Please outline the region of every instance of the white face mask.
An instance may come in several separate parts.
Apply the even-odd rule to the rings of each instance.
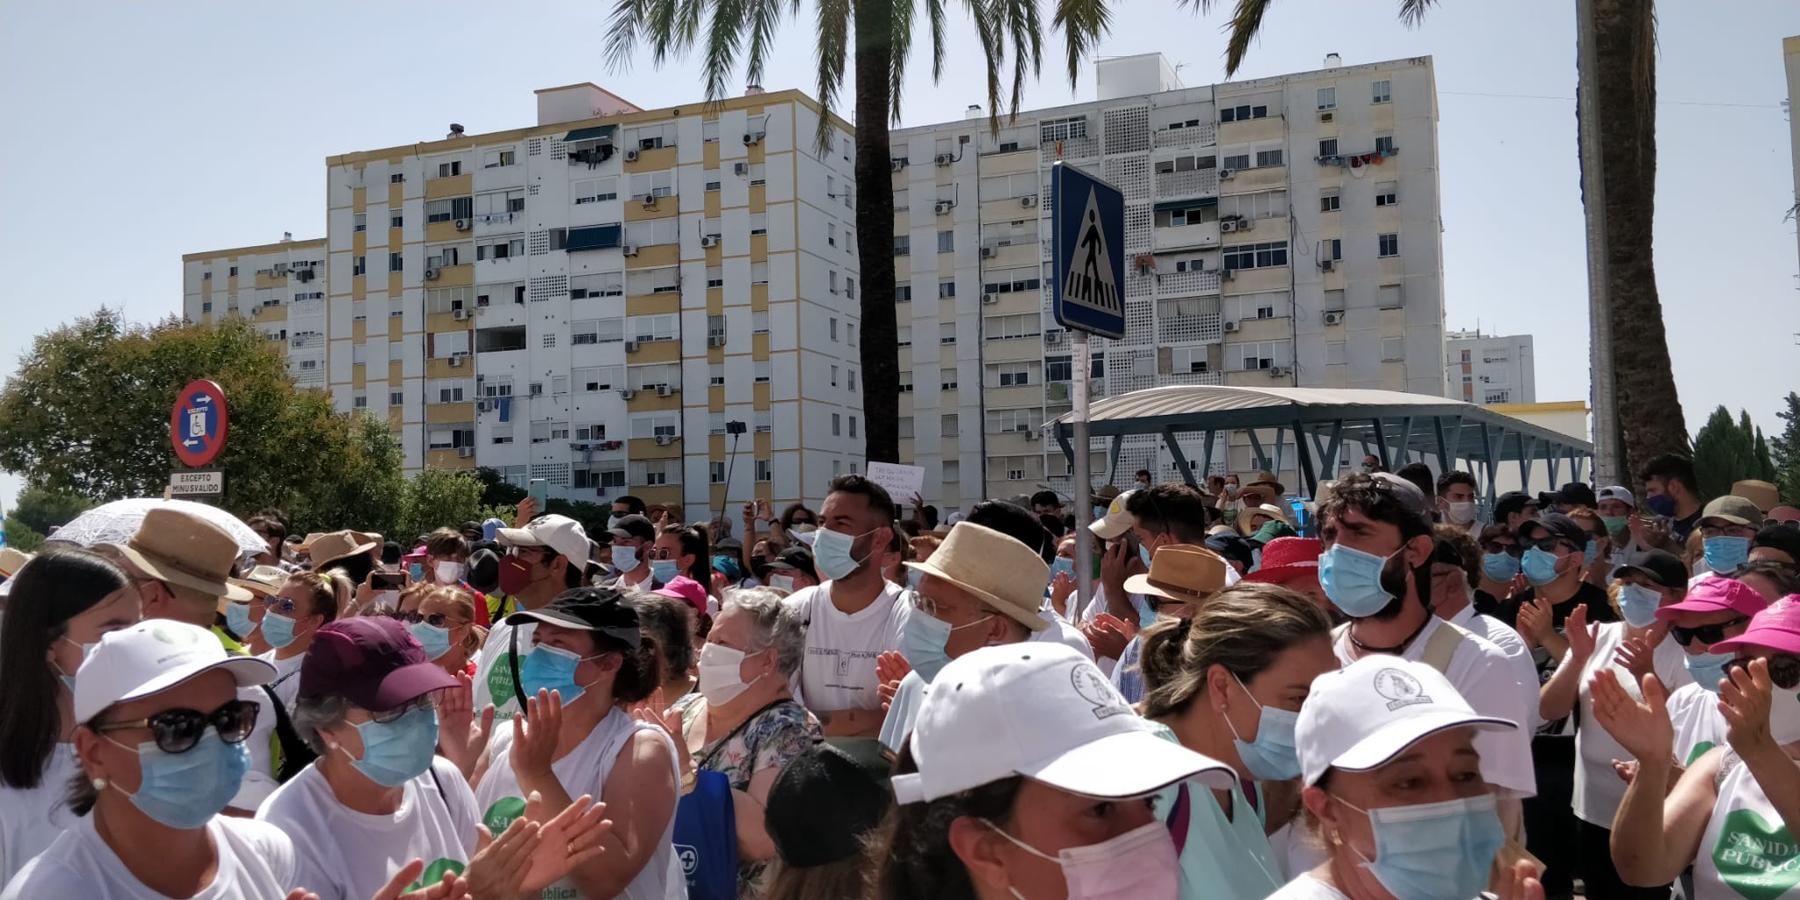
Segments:
[[[437,583],[447,585],[461,583],[466,568],[464,564],[453,561],[443,560],[435,563],[434,568],[434,575]]]
[[[1472,523],[1476,516],[1476,503],[1472,501],[1446,502],[1445,518],[1450,524],[1465,525]]]
[[[790,593],[794,590],[794,581],[792,576],[786,575],[772,575],[769,580],[768,585],[770,588]]]
[[[1776,742],[1784,745],[1800,741],[1800,691],[1784,689],[1777,685],[1771,685],[1770,733]]]
[[[747,655],[742,651],[714,643],[708,643],[702,648],[698,662],[698,689],[709,705],[715,707],[727,704],[742,694],[750,685],[741,678],[741,665]]]

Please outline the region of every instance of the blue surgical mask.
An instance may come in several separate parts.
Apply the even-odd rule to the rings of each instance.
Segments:
[[[246,743],[227,743],[209,726],[194,746],[185,752],[174,755],[158,748],[153,740],[140,743],[134,748],[139,760],[141,782],[136,792],[127,792],[114,781],[107,782],[127,796],[137,808],[152,819],[170,828],[184,830],[199,829],[226,808],[239,789],[251,762]]]
[[[1337,608],[1351,618],[1364,618],[1379,612],[1393,600],[1393,596],[1381,585],[1381,574],[1389,556],[1379,556],[1352,548],[1342,543],[1335,543],[1322,554],[1319,561],[1319,580],[1328,597]]]
[[[1058,575],[1065,575],[1071,578],[1075,578],[1073,560],[1065,557],[1057,557],[1053,562],[1050,569],[1051,579],[1053,582]]]
[[[1731,653],[1702,653],[1684,655],[1684,664],[1694,681],[1704,689],[1716,695],[1720,693],[1720,683],[1725,677],[1725,666],[1736,657]]]
[[[954,631],[981,624],[992,618],[992,614],[961,626],[954,626],[916,609],[909,615],[903,630],[902,652],[907,662],[929,683],[950,660],[946,648],[947,640]]]
[[[353,724],[363,743],[362,758],[351,760],[351,765],[376,784],[388,787],[397,787],[421,775],[429,768],[434,755],[438,736],[438,720],[435,708],[419,707],[406,712],[393,721]]]
[[[1299,777],[1302,770],[1297,754],[1295,739],[1297,712],[1259,704],[1259,718],[1255,738],[1249,742],[1243,741],[1228,716],[1225,721],[1233,736],[1233,742],[1241,760],[1254,779],[1268,781],[1284,781]],[[1255,700],[1241,680],[1233,672],[1233,677],[1245,694]]]
[[[1139,555],[1144,567],[1149,568],[1152,564],[1153,553],[1151,549],[1144,545],[1140,544]]]
[[[651,576],[654,581],[666,585],[681,573],[675,560],[667,559],[656,559],[651,561]]]
[[[584,658],[571,651],[539,643],[525,658],[519,670],[520,685],[528,697],[535,697],[540,690],[557,691],[564,705],[572,703],[585,692],[586,686],[575,682],[575,671],[581,661],[595,657]]]
[[[1647,497],[1645,502],[1649,509],[1658,516],[1671,517],[1675,514],[1675,504],[1672,498],[1666,493]]]
[[[273,612],[267,612],[261,626],[265,639],[273,648],[280,649],[289,646],[297,638],[294,631],[295,625],[295,620]]]
[[[58,639],[79,647],[82,652],[82,663],[77,665],[77,672],[80,665],[85,663],[97,648],[99,643],[77,644],[65,636]],[[59,677],[72,696],[76,682],[76,675],[72,673],[63,673],[57,665],[52,661],[53,667],[57,668]]]
[[[1598,552],[1598,541],[1591,539],[1585,544],[1584,551],[1584,565],[1590,565],[1594,563],[1597,558]]]
[[[1535,586],[1547,585],[1556,580],[1562,574],[1557,571],[1559,557],[1555,554],[1534,546],[1527,549],[1521,558],[1521,568],[1528,581]]]
[[[225,614],[227,626],[231,632],[241,640],[247,638],[256,628],[250,617],[250,608],[248,603],[232,602],[227,604]]]
[[[1711,571],[1721,574],[1729,574],[1735,572],[1747,563],[1751,539],[1740,536],[1721,535],[1703,538],[1703,552],[1704,560]]]
[[[1092,511],[1094,520],[1097,521],[1104,518],[1107,513],[1107,506],[1093,506]]]
[[[1661,604],[1662,595],[1647,586],[1624,582],[1619,588],[1620,613],[1628,625],[1637,628],[1647,627],[1655,622],[1655,612]]]
[[[449,629],[424,622],[416,622],[408,624],[408,629],[421,646],[428,657],[434,661],[445,655],[450,647],[450,636]]]
[[[639,564],[636,547],[624,545],[614,545],[612,552],[612,563],[619,572],[627,572],[635,570]]]
[[[1492,581],[1502,583],[1510,582],[1520,571],[1520,562],[1517,558],[1506,552],[1484,553],[1481,560],[1482,570],[1485,577]]]
[[[917,590],[922,580],[923,572],[918,569],[906,569],[906,581],[909,588],[915,591]]]
[[[1490,867],[1506,836],[1491,793],[1441,802],[1361,810],[1339,798],[1339,802],[1368,816],[1375,844],[1375,859],[1361,862],[1396,900],[1437,900],[1478,896],[1488,884]]]
[[[1138,615],[1140,630],[1148,628],[1158,622],[1158,613],[1155,605],[1140,595],[1128,595],[1131,602]]]
[[[836,580],[848,577],[856,572],[863,563],[853,556],[853,547],[856,536],[849,535],[826,528],[819,528],[815,533],[812,550],[814,555],[815,567],[819,574],[830,580]]]

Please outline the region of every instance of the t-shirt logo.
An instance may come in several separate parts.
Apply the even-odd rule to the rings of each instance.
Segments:
[[[672,846],[681,865],[684,875],[690,878],[696,873],[699,864],[697,849],[690,845],[676,843]]]
[[[497,837],[525,812],[526,804],[523,798],[515,796],[508,796],[495,801],[484,814],[482,824],[488,828],[489,832]]]
[[[511,651],[500,655],[489,670],[487,677],[487,684],[491,701],[497,708],[516,700],[515,683],[512,676],[513,663],[515,658]]]
[[[1398,668],[1384,668],[1374,674],[1373,687],[1377,694],[1389,701],[1385,707],[1391,712],[1411,705],[1430,704],[1432,700],[1416,677]]]
[[[1071,665],[1070,677],[1073,688],[1078,695],[1093,707],[1092,711],[1097,720],[1131,712],[1130,708],[1096,667],[1089,663],[1082,662]]]
[[[1786,895],[1800,884],[1800,849],[1785,826],[1769,823],[1754,809],[1736,809],[1727,814],[1711,856],[1722,881],[1747,900],[1769,900]]]
[[[447,873],[454,873],[459,875],[465,871],[465,865],[461,862],[446,858],[439,858],[425,867],[419,879],[407,888],[408,892],[424,890],[441,883]]]

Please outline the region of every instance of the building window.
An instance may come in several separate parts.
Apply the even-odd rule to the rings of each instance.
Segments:
[[[726,476],[726,465],[724,461],[709,461],[709,483],[714,484],[724,484]]]
[[[398,252],[391,252],[389,255],[389,265],[388,270],[391,272],[400,272],[404,270],[404,261],[403,254]]]
[[[354,232],[365,232],[367,229],[367,213],[355,213],[353,219],[353,228]]]
[[[1335,212],[1339,211],[1341,207],[1340,191],[1336,188],[1321,190],[1320,199],[1320,209],[1322,213]]]
[[[393,391],[389,393],[389,407],[399,407],[404,405],[404,395],[403,391]]]
[[[1242,105],[1234,107],[1228,107],[1220,110],[1220,120],[1224,122],[1247,121],[1255,119],[1266,118],[1268,114],[1267,105]]]
[[[1259,150],[1256,154],[1256,167],[1276,167],[1284,165],[1282,148],[1274,148],[1266,150]]]
[[[912,299],[912,287],[910,283],[905,284],[897,284],[895,288],[895,303],[910,303]]]
[[[1383,182],[1376,185],[1375,203],[1377,207],[1384,207],[1397,205],[1397,186],[1395,182]]]
[[[768,482],[772,481],[772,468],[769,460],[759,459],[754,461],[755,465],[755,480],[758,482]]]
[[[772,363],[768,360],[758,360],[753,363],[754,369],[754,383],[761,384],[767,384],[771,382],[772,378]]]
[[[912,344],[912,328],[908,325],[898,325],[896,332],[896,341],[898,347],[910,347]]]
[[[353,276],[360,276],[366,274],[366,257],[362,256],[357,256],[353,258]]]
[[[1325,87],[1317,89],[1316,93],[1318,110],[1331,110],[1336,108],[1336,100],[1335,87]]]
[[[402,210],[389,210],[390,228],[402,228],[404,225],[404,218]]]
[[[1397,256],[1399,252],[1398,233],[1391,233],[1378,235],[1379,256],[1384,258]]]
[[[940,432],[943,437],[955,437],[959,435],[959,419],[957,414],[946,414],[941,417],[940,424]]]
[[[1488,404],[1505,403],[1510,402],[1510,390],[1491,390],[1484,393],[1484,403]]]
[[[1375,138],[1375,148],[1377,152],[1385,154],[1392,154],[1396,151],[1393,135],[1380,135]]]
[[[461,160],[454,160],[438,164],[438,168],[437,177],[441,178],[457,176],[462,174]]]
[[[397,173],[399,172],[390,174],[389,184],[397,184],[404,183],[405,179],[404,173]]]
[[[368,404],[366,395],[355,395],[353,398],[353,409],[366,409]]]
[[[956,340],[956,326],[954,322],[945,322],[940,324],[940,344],[954,344]]]
[[[946,231],[939,231],[937,237],[938,253],[950,253],[954,252],[954,231],[944,230]]]
[[[831,436],[841,436],[841,415],[835,412],[831,414]]]
[[[899,372],[898,379],[898,392],[903,393],[910,393],[914,391],[913,374],[910,370],[903,369]]]
[[[1395,362],[1404,360],[1404,337],[1383,337],[1381,346],[1382,362]]]
[[[1404,307],[1402,285],[1398,284],[1378,285],[1377,294],[1377,308],[1385,310],[1396,310]],[[1495,360],[1485,359],[1484,362],[1491,362]],[[1504,357],[1498,361],[1505,362]]]
[[[830,317],[828,321],[828,331],[830,340],[834,342],[838,341],[838,319],[835,317]]]
[[[1245,169],[1250,167],[1249,161],[1251,157],[1247,154],[1235,154],[1222,157],[1221,162],[1221,168],[1227,170],[1232,170]]]
[[[1285,266],[1288,264],[1288,246],[1286,241],[1227,246],[1223,248],[1222,255],[1224,268],[1229,271],[1248,269]]]
[[[1040,140],[1046,142],[1062,141],[1087,137],[1087,120],[1082,115],[1060,119],[1047,120],[1040,123]]]
[[[1326,365],[1342,365],[1347,363],[1346,341],[1332,341],[1326,343]]]
[[[1387,103],[1391,101],[1391,81],[1384,79],[1372,81],[1372,97],[1371,102],[1377,104]]]
[[[903,234],[894,236],[894,256],[910,256],[910,235]]]
[[[837,387],[839,383],[839,368],[836,364],[829,366],[829,384],[833,387]]]
[[[511,166],[516,163],[516,151],[512,149],[504,149],[502,150],[487,150],[484,155],[484,168],[493,168]]]
[[[1317,156],[1322,157],[1334,157],[1338,155],[1338,142],[1335,138],[1319,140]]]
[[[847,383],[847,390],[852,393],[857,392],[857,384],[856,371],[853,369],[846,369]]]
[[[940,369],[940,389],[946,391],[958,389],[958,369],[954,367],[949,367]]]
[[[1321,255],[1324,260],[1338,261],[1343,259],[1342,252],[1342,240],[1337,238],[1321,240]]]
[[[941,280],[938,289],[938,298],[943,299],[955,298],[956,294],[956,285],[954,280]]]

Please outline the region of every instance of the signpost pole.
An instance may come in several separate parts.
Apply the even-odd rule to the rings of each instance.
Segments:
[[[1074,484],[1073,499],[1078,522],[1085,521],[1092,511],[1092,491],[1090,467],[1090,443],[1088,422],[1089,336],[1085,331],[1075,331],[1072,336],[1072,420],[1074,456],[1073,465]],[[1093,600],[1092,533],[1085,525],[1075,528],[1076,546],[1077,603],[1069,610],[1069,618],[1075,622]]]

